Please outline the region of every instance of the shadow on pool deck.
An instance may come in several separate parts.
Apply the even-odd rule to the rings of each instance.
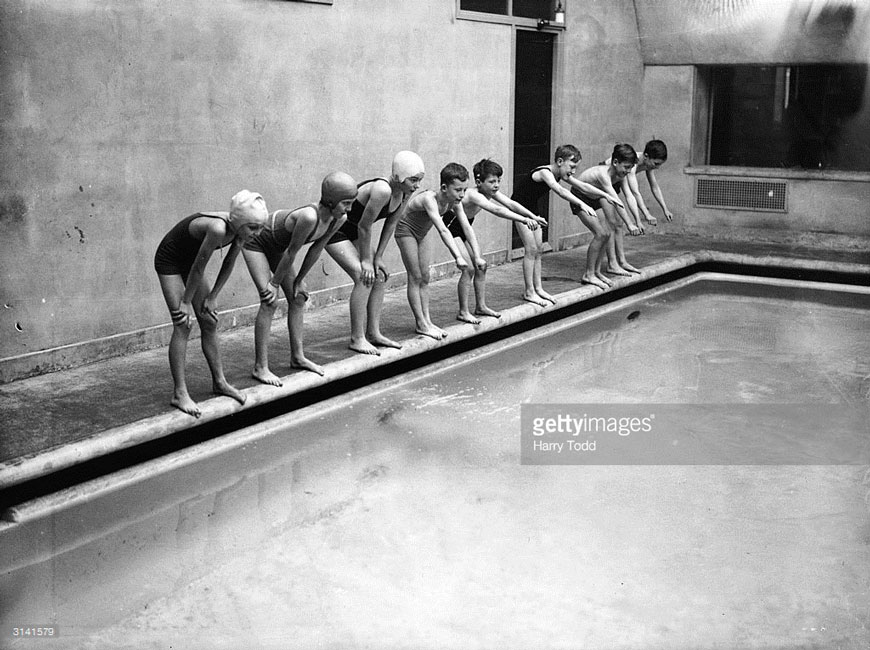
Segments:
[[[7,487],[65,464],[71,465],[115,450],[118,444],[129,446],[185,429],[200,422],[173,409],[169,404],[171,388],[166,348],[160,348],[0,385],[0,487]],[[269,357],[273,371],[285,380],[281,389],[261,385],[250,377],[253,358],[253,327],[243,327],[222,333],[221,348],[227,378],[249,395],[245,409],[297,394],[397,359],[405,358],[441,345],[416,333],[403,287],[387,292],[382,322],[384,334],[405,343],[402,352],[388,351],[381,357],[365,357],[347,350],[349,327],[346,301],[306,312],[305,330],[306,356],[327,368],[326,378],[291,369],[285,320],[274,323]],[[698,237],[657,235],[626,239],[629,259],[639,268],[667,267],[667,262],[709,251],[741,256],[740,261],[761,263],[770,256],[816,262],[820,269],[840,264],[870,265],[868,251],[844,251],[783,245],[710,240]],[[475,332],[490,330],[534,316],[540,309],[522,300],[522,268],[519,260],[489,269],[486,294],[490,306],[505,313],[501,320],[489,319],[477,327],[456,322],[456,276],[433,283],[430,288],[432,320],[450,331],[449,341],[475,336]],[[585,262],[585,247],[545,254],[543,264],[544,288],[567,301],[581,301],[601,292],[590,288],[580,289],[579,279]],[[232,399],[211,395],[211,379],[197,341],[192,341],[188,351],[188,378],[191,395],[204,409],[203,421],[220,418],[242,410]]]

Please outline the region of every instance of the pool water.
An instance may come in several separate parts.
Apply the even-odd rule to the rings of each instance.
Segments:
[[[0,577],[3,622],[55,623],[68,647],[105,648],[371,647],[376,648],[673,648],[867,647],[870,574],[869,480],[866,465],[692,465],[521,466],[518,422],[522,403],[808,404],[867,407],[870,384],[870,313],[864,293],[714,279],[658,290],[481,350],[230,436],[217,451],[201,450],[143,471],[120,487],[93,492],[84,488],[49,514],[36,513],[0,534],[5,570]]]

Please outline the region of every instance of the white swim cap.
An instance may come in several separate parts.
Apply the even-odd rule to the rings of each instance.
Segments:
[[[246,190],[242,190],[232,197],[229,215],[229,221],[234,230],[239,231],[240,228],[246,224],[265,225],[268,218],[268,213],[264,198],[259,194]]]
[[[346,173],[337,171],[329,174],[323,179],[321,186],[321,197],[320,202],[324,205],[330,208],[336,207],[338,203],[344,200],[357,198],[358,188],[354,179]]]
[[[424,173],[425,171],[423,162],[419,155],[411,151],[399,151],[395,156],[392,163],[392,175],[401,182],[410,177],[417,176]]]

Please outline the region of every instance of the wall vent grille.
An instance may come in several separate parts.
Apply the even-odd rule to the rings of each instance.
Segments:
[[[716,178],[712,179],[698,178],[696,184],[696,207],[739,210],[778,212],[787,212],[787,182],[782,181],[741,180]]]

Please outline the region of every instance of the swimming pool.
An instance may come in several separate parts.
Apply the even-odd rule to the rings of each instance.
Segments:
[[[524,647],[661,648],[866,646],[870,574],[866,466],[838,460],[836,465],[521,465],[520,404],[775,404],[783,402],[867,408],[870,370],[866,289],[777,281],[695,276],[394,379],[21,507],[19,523],[0,528],[2,623],[57,624],[62,642],[85,647],[140,647],[168,639],[182,647]]]

